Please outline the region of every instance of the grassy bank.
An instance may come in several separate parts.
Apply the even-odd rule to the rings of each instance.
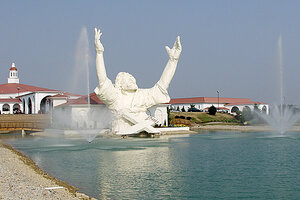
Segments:
[[[195,124],[205,124],[209,123],[213,124],[213,123],[232,124],[239,124],[239,121],[234,118],[235,117],[231,115],[226,113],[216,113],[216,115],[209,115],[208,113],[200,112],[171,112],[170,115],[171,119],[175,118],[175,116],[184,116],[185,118],[190,117],[191,117],[191,122]]]

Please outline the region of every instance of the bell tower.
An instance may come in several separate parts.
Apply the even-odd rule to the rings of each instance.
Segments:
[[[19,83],[18,72],[17,68],[15,67],[15,63],[12,63],[12,65],[9,71],[9,74],[8,83]]]

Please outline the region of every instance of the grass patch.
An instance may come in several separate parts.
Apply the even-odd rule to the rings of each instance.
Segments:
[[[229,123],[232,124],[238,124],[239,122],[232,115],[225,113],[216,113],[216,115],[209,115],[208,113],[196,112],[171,112],[170,115],[171,119],[175,118],[175,116],[178,116],[191,117],[191,122],[193,123],[200,124],[214,122],[223,122],[225,124]]]

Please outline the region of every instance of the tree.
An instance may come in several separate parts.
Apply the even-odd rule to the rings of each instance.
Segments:
[[[184,105],[181,110],[182,112],[186,112],[185,107],[184,109]]]
[[[241,111],[241,115],[240,119],[241,123],[243,123],[247,121],[251,121],[254,117],[254,116],[253,112],[249,109],[243,109],[242,113]]]
[[[215,115],[217,111],[216,107],[214,107],[213,104],[210,108],[209,106],[208,113],[211,115]]]

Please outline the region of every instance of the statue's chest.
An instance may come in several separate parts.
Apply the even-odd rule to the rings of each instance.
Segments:
[[[133,94],[129,94],[131,95],[121,95],[121,98],[118,99],[117,102],[118,107],[122,109],[123,108],[130,108],[134,106],[135,102],[135,95]]]

